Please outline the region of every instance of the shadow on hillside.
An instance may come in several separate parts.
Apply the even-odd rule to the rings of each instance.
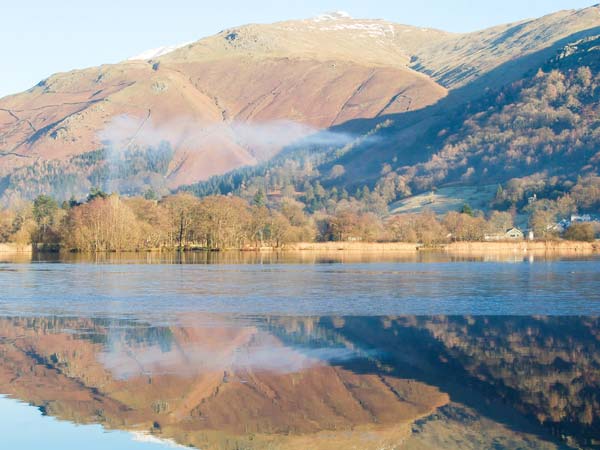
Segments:
[[[557,55],[558,51],[567,45],[584,38],[600,34],[600,27],[595,27],[571,35],[558,41],[550,47],[524,56],[501,65],[465,86],[449,91],[448,95],[433,105],[414,111],[380,116],[372,119],[355,119],[330,128],[326,132],[360,135],[370,131],[378,124],[387,120],[394,121],[391,126],[377,132],[378,139],[370,140],[364,144],[358,146],[334,163],[344,165],[346,172],[344,181],[348,183],[359,178],[363,182],[375,181],[379,177],[382,164],[390,161],[392,153],[406,166],[425,161],[440,148],[435,147],[435,141],[440,131],[461,125],[462,112],[469,103],[524,77],[533,76],[548,60]]]
[[[306,154],[326,155],[331,151],[336,151],[344,144],[349,144],[375,129],[377,125],[389,121],[390,125],[378,130],[375,136],[352,145],[346,153],[331,159],[324,157],[325,161],[318,167],[321,174],[328,174],[333,164],[344,165],[345,173],[334,180],[336,185],[343,185],[349,190],[367,184],[373,184],[380,179],[382,166],[397,157],[397,166],[410,166],[426,161],[441,148],[440,131],[451,132],[463,123],[465,108],[472,102],[482,99],[489,93],[529,75],[534,75],[540,67],[567,45],[583,38],[600,35],[600,26],[569,35],[547,48],[504,63],[465,86],[449,91],[448,95],[434,104],[419,110],[379,116],[375,118],[354,119],[318,132],[297,141],[284,148],[270,160],[257,166],[247,166],[190,186],[192,190],[204,185],[211,189],[219,185],[223,176],[238,180],[264,175],[270,168],[282,165],[289,158],[301,159]],[[319,145],[314,142],[327,141],[332,136],[339,137],[342,144],[334,145]],[[323,178],[320,182],[328,188],[334,181]]]

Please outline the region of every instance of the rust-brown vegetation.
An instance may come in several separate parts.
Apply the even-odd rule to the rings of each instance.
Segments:
[[[261,195],[250,202],[240,197],[219,195],[200,198],[185,192],[167,196],[159,200],[136,197],[122,197],[93,190],[85,203],[65,202],[61,207],[51,197],[39,196],[33,203],[21,202],[17,208],[0,211],[0,243],[12,243],[21,248],[26,248],[30,244],[41,250],[63,249],[90,252],[183,249],[224,250],[230,249],[297,248],[299,243],[334,242],[366,247],[371,243],[388,244],[399,243],[410,244],[403,248],[441,247],[450,243],[496,241],[523,242],[523,237],[510,237],[506,231],[513,228],[513,216],[508,212],[494,211],[486,217],[483,213],[465,207],[462,212],[451,211],[442,216],[429,212],[383,216],[370,211],[365,202],[343,200],[327,209],[310,214],[302,203],[292,198],[283,198],[275,204],[265,205]],[[564,234],[564,238],[576,241],[594,241],[597,229],[591,224],[573,224]],[[547,231],[544,227],[543,240],[559,240],[559,233]]]

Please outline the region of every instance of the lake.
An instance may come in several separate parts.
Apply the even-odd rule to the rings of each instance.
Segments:
[[[92,258],[80,255],[0,256],[0,430],[7,449],[150,449],[173,448],[232,449],[522,449],[600,448],[600,258],[514,256],[458,257],[434,252],[412,255],[203,253],[177,254],[110,254]]]

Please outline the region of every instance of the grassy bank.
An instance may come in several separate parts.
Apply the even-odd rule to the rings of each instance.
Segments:
[[[314,243],[299,243],[286,245],[284,250],[305,251],[322,251],[326,252],[335,251],[377,252],[417,252],[420,244],[410,243],[387,243],[365,242],[316,242]]]
[[[371,254],[384,253],[414,253],[432,251],[461,254],[486,253],[512,253],[516,254],[527,253],[583,253],[587,254],[600,253],[600,241],[590,242],[562,241],[532,241],[490,242],[456,242],[433,247],[429,247],[414,243],[396,242],[387,243],[371,242],[305,242],[290,244],[280,247],[263,246],[258,248],[252,247],[224,249],[220,252],[246,252],[250,253],[263,252],[334,253],[342,252]],[[31,254],[34,246],[12,243],[0,243],[0,253],[9,254]],[[127,251],[124,253],[178,253],[178,248],[142,249],[135,251]],[[37,248],[37,252],[59,252],[60,248],[56,246],[52,247]],[[205,252],[211,253],[204,248],[185,248],[184,253]],[[84,254],[93,252],[76,252]]]
[[[600,252],[600,241],[592,242],[560,241],[513,241],[509,242],[456,242],[435,247],[427,247],[412,243],[382,243],[360,242],[335,242],[301,243],[286,246],[284,250],[326,252],[344,251],[351,252],[415,252],[433,250],[455,253],[471,253],[475,252],[496,253],[554,252],[570,252],[589,253]]]
[[[14,254],[15,253],[24,253],[31,254],[33,250],[32,245],[30,244],[3,243],[0,243],[0,253]]]
[[[445,245],[443,250],[453,253],[570,253],[581,253],[588,254],[600,252],[600,242],[556,241],[517,241],[515,242],[457,242]]]

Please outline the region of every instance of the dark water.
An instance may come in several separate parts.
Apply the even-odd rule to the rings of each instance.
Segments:
[[[0,263],[0,396],[0,429],[4,448],[91,449],[201,448],[206,449],[477,449],[600,448],[600,260],[512,257],[458,258],[441,255],[369,257],[361,256],[198,255],[111,255],[92,260],[43,256],[34,261],[8,260]]]

